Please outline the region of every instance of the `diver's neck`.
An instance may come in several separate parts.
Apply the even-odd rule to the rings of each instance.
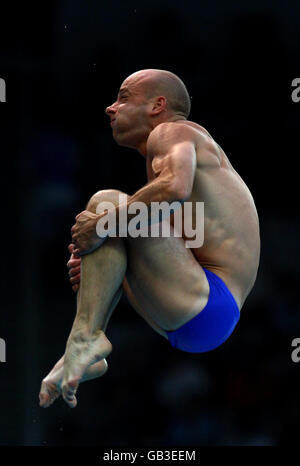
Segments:
[[[145,140],[141,142],[139,146],[135,149],[145,158],[147,158],[147,143],[150,133],[159,125],[163,123],[174,122],[181,120],[186,120],[186,118],[181,115],[174,115],[166,119],[165,119],[161,121],[156,121],[152,126]]]

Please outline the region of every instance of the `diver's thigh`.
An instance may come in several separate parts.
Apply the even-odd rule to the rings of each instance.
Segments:
[[[126,238],[127,250],[127,265],[126,278],[131,290],[139,304],[160,327],[166,330],[173,330],[182,325],[200,312],[207,303],[209,292],[209,287],[204,270],[196,260],[190,249],[185,247],[184,239],[171,236],[172,237],[146,238]]]

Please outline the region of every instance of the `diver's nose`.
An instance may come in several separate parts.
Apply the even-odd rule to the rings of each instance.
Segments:
[[[109,116],[116,113],[116,110],[115,103],[109,106],[105,109],[105,113]]]

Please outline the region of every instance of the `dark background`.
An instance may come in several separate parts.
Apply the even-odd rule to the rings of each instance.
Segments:
[[[7,362],[0,364],[0,445],[132,445],[136,446],[227,445],[269,445],[292,444],[298,441],[300,415],[298,365],[291,360],[292,340],[300,336],[299,289],[299,255],[298,174],[300,105],[291,101],[292,80],[300,75],[300,5],[298,1],[251,0],[242,2],[209,0],[175,3],[171,1],[56,1],[41,3],[26,2],[1,5],[0,56],[0,77],[7,81],[7,103],[0,103],[1,131],[1,289],[0,336],[6,340]],[[137,152],[117,146],[113,139],[104,108],[114,101],[121,82],[130,74],[142,68],[167,69],[179,75],[186,84],[192,99],[191,119],[203,125],[223,148],[253,194],[261,222],[262,254],[257,282],[243,309],[238,327],[229,340],[215,351],[198,355],[188,354],[175,350],[149,327],[122,298],[111,320],[108,331],[114,350],[108,359],[109,370],[104,377],[81,385],[78,392],[78,407],[72,410],[60,399],[49,409],[39,409],[38,395],[42,379],[62,355],[75,313],[75,297],[69,285],[66,266],[71,226],[91,195],[99,189],[116,188],[131,194],[146,182],[145,161]]]

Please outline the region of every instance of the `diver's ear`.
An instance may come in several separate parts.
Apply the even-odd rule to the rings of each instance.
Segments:
[[[166,109],[167,104],[167,100],[165,96],[158,96],[160,97],[156,97],[152,104],[151,114],[153,115],[157,115],[159,114]]]

